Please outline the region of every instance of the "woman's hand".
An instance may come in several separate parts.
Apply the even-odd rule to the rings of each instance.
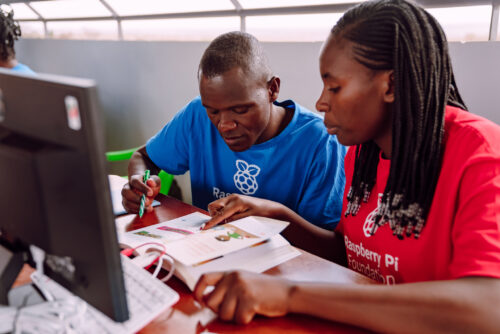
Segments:
[[[216,312],[222,320],[229,321],[233,320],[238,323],[245,324],[249,323],[256,314],[272,317],[283,316],[288,312],[290,295],[292,291],[293,286],[289,281],[279,278],[266,275],[240,271],[226,273],[208,273],[201,276],[195,287],[193,293],[196,300]],[[205,295],[203,293],[208,286],[215,286],[213,291]]]
[[[283,207],[282,204],[272,201],[259,198],[242,195],[233,194],[229,196],[215,201],[208,205],[208,211],[213,218],[205,224],[204,230],[210,228],[222,222],[227,222],[232,221],[253,215],[273,218]]]

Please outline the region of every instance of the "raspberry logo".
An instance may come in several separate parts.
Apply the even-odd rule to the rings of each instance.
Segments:
[[[260,172],[260,168],[256,165],[250,164],[243,160],[236,160],[236,166],[238,170],[234,176],[234,182],[236,186],[243,194],[248,195],[254,194],[258,188],[256,177]]]
[[[380,205],[382,197],[382,194],[379,194],[378,203],[377,207],[368,215],[364,223],[363,228],[364,235],[367,237],[372,237],[371,233],[374,223],[376,214],[378,213],[378,209]]]
[[[365,236],[367,237],[371,237],[371,231],[373,227],[374,223],[374,217],[376,213],[376,211],[371,212],[365,221],[365,222],[363,226],[363,231]]]

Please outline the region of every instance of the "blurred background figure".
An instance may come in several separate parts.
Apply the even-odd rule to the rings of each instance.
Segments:
[[[1,6],[0,9],[0,67],[11,69],[23,73],[34,74],[33,70],[27,66],[17,61],[14,46],[15,42],[21,35],[21,30],[19,24],[14,19],[14,11],[8,6]]]

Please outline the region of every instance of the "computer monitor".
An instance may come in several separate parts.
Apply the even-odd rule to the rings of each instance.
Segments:
[[[107,175],[102,122],[98,106],[95,83],[89,80],[47,75],[34,76],[18,74],[5,70],[0,70],[0,240],[2,246],[0,252],[1,297],[4,301],[5,295],[19,271],[19,258],[27,259],[29,245],[35,245],[47,253],[44,265],[44,273],[116,321],[123,322],[129,317]]]

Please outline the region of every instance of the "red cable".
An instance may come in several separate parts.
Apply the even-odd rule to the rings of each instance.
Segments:
[[[148,242],[143,244],[142,244],[133,248],[127,248],[121,251],[120,253],[128,257],[130,257],[134,252],[137,249],[147,245],[152,245],[161,246],[163,250],[164,251],[161,251],[159,256],[158,256],[148,265],[144,267],[144,269],[148,269],[155,263],[164,255],[166,254],[166,250],[165,245],[160,243],[154,242]]]

